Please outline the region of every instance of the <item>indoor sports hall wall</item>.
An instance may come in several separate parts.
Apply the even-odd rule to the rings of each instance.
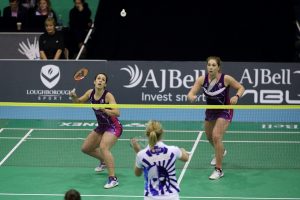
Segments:
[[[186,100],[186,95],[197,77],[205,73],[205,62],[187,61],[178,62],[162,61],[39,61],[21,60],[17,61],[9,60],[0,60],[0,92],[1,90],[0,102],[54,102],[56,103],[71,102],[68,95],[70,90],[76,86],[79,95],[88,89],[93,87],[93,80],[95,75],[100,72],[104,72],[108,74],[108,88],[115,96],[119,104],[191,104]],[[288,104],[300,104],[300,63],[265,63],[243,62],[223,62],[222,67],[223,72],[232,75],[247,88],[243,98],[241,98],[239,104],[273,104],[277,105]],[[74,72],[83,67],[87,67],[90,71],[87,77],[76,84],[73,78]],[[204,104],[205,98],[201,94],[197,100],[197,104]]]
[[[74,5],[73,0],[51,0],[52,6],[55,11],[57,15],[61,14],[63,18],[64,26],[66,26],[68,25],[69,17],[69,12],[71,8],[73,8]],[[90,8],[92,12],[92,20],[93,18],[94,20],[98,5],[100,0],[86,0],[86,1],[89,5]],[[1,16],[2,14],[3,16],[3,10],[8,4],[9,0],[1,0],[0,3]]]

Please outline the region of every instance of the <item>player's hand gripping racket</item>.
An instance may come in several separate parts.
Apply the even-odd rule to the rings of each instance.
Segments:
[[[77,84],[78,84],[78,82],[85,78],[88,74],[89,70],[88,69],[84,67],[85,68],[82,68],[75,72],[75,73],[73,77],[76,82],[75,81],[75,85],[72,91],[70,92],[75,93]]]
[[[145,148],[148,144],[148,138],[145,136],[136,136],[138,137],[134,137],[130,139],[130,147],[132,147],[137,154],[140,150],[141,150]]]

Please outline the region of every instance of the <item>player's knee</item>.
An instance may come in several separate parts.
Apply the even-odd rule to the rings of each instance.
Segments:
[[[88,153],[90,152],[88,148],[84,146],[82,146],[81,149],[82,152],[86,154],[90,154]]]
[[[211,140],[212,138],[212,133],[207,131],[205,133],[208,140]]]
[[[100,151],[104,152],[109,150],[109,148],[105,145],[100,145]]]
[[[221,137],[218,135],[213,135],[212,138],[213,143],[216,144],[220,142],[221,142]]]

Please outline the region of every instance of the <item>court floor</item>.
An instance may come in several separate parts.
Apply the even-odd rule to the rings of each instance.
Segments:
[[[71,188],[77,189],[82,195],[82,199],[92,200],[97,199],[143,199],[143,177],[134,177],[133,170],[135,155],[129,145],[129,139],[143,134],[145,121],[123,121],[124,129],[123,135],[112,151],[115,157],[116,167],[116,174],[120,182],[119,186],[108,190],[103,188],[107,175],[106,171],[96,174],[93,168],[98,164],[96,160],[81,153],[80,147],[85,137],[95,124],[91,121],[61,120],[10,120],[0,119],[0,199],[7,200],[30,199],[61,200],[65,191]],[[202,124],[198,122],[173,122],[167,121],[162,123],[166,131],[164,139],[167,144],[171,144],[183,147],[192,152],[191,159],[187,164],[177,162],[177,177],[180,183],[181,191],[181,199],[300,199],[300,132],[298,128],[293,129],[274,123],[270,129],[270,123],[258,123],[234,122],[224,137],[224,142],[228,153],[224,159],[224,178],[213,182],[207,178],[214,169],[209,165],[213,152],[205,137]],[[299,127],[299,123],[289,125]]]

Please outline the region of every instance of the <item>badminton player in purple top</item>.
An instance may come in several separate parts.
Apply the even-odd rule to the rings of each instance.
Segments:
[[[100,165],[94,169],[99,172],[107,168],[109,177],[107,182],[104,186],[106,189],[114,187],[118,185],[118,180],[115,174],[114,159],[112,154],[110,150],[120,137],[122,133],[122,126],[120,122],[117,117],[121,116],[118,108],[93,108],[96,118],[97,118],[98,126],[92,131],[90,133],[85,140],[82,146],[82,151],[87,154],[100,160]],[[84,95],[80,97],[77,96],[74,90],[69,93],[74,103],[84,103],[88,101],[93,104],[116,104],[115,98],[110,92],[105,89],[107,84],[107,75],[103,73],[100,73],[95,76],[94,85],[94,89],[90,89],[86,91]]]
[[[207,57],[207,71],[206,75],[198,77],[188,94],[188,98],[191,102],[195,101],[197,97],[196,95],[202,88],[208,105],[235,105],[243,94],[245,90],[243,86],[237,81],[232,77],[221,72],[221,62],[220,58],[215,56]],[[214,172],[210,175],[209,179],[214,180],[221,178],[225,174],[222,170],[222,161],[227,152],[224,147],[223,142],[223,137],[232,119],[233,115],[233,110],[229,109],[207,109],[205,113],[205,132],[208,140],[213,147],[215,152],[215,157],[211,160],[211,165],[215,166]],[[234,96],[230,98],[229,93],[229,88],[231,87],[237,91]]]

